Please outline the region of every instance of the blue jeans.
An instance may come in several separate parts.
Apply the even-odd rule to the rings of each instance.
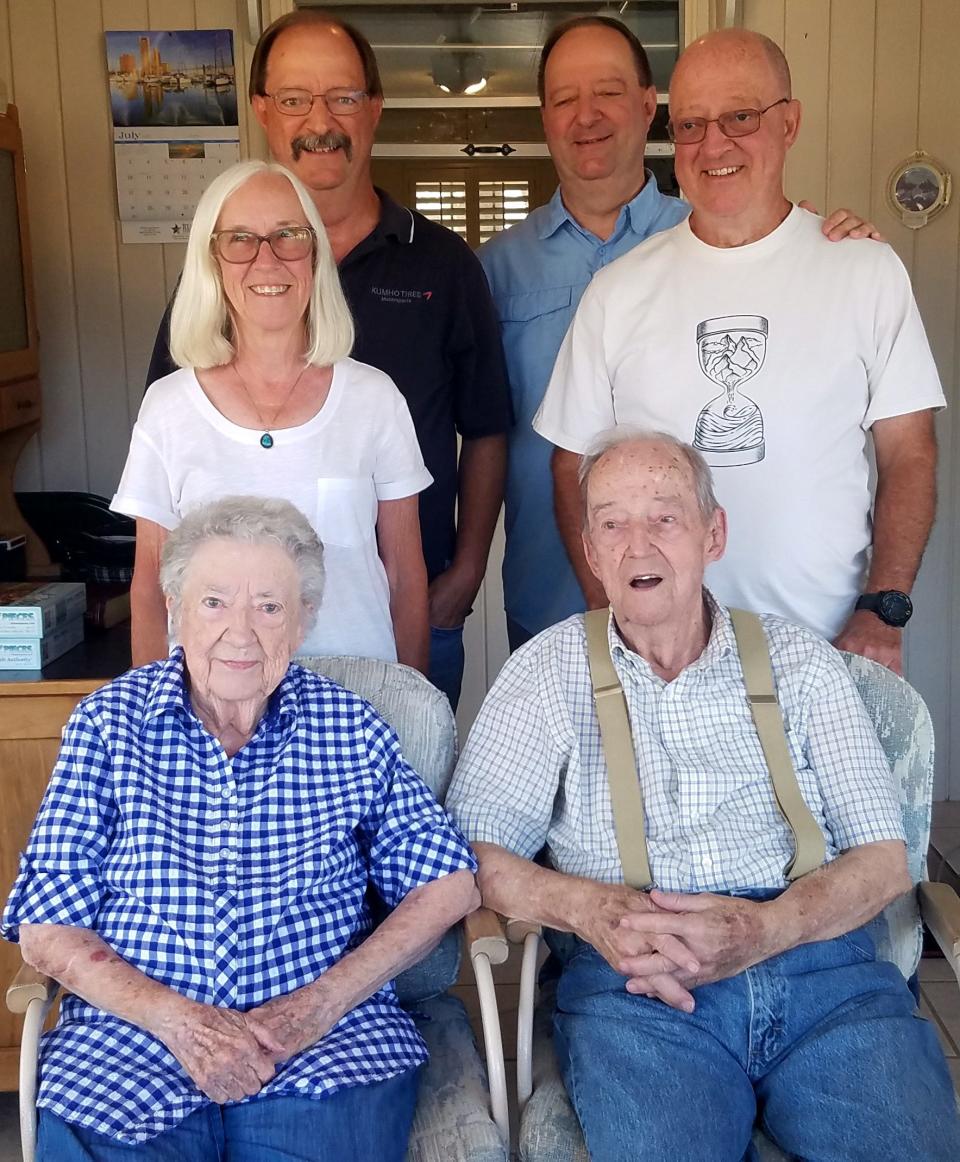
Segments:
[[[456,711],[460,697],[464,666],[463,625],[451,628],[430,627],[430,643],[429,680],[447,696],[453,710]]]
[[[374,1162],[404,1162],[414,1110],[418,1070],[411,1070],[385,1082],[347,1088],[321,1099],[275,1096],[227,1106],[207,1105],[165,1132],[141,1144],[129,1145],[69,1124],[46,1110],[40,1109],[36,1162]]]
[[[955,1162],[960,1156],[960,1128],[950,1075],[933,1027],[917,1014],[915,1002],[896,966],[875,960],[872,942],[863,928],[833,940],[799,946],[733,977],[695,989],[696,1008],[692,1015],[677,1011],[657,1000],[626,993],[625,982],[592,947],[581,942],[563,968],[558,987],[555,1028],[558,1059],[593,1162],[735,1162],[756,1157],[750,1141],[755,1121],[787,1154],[814,1162],[878,1162],[883,1159],[917,1162]]]

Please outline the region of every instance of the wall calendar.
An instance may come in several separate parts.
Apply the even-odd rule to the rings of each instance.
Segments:
[[[123,242],[185,242],[199,197],[213,178],[239,159],[239,128],[232,30],[113,32],[105,33],[113,131],[119,215]]]

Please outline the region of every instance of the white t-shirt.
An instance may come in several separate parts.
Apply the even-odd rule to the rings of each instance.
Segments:
[[[206,397],[192,369],[182,369],[152,384],[143,399],[121,482],[110,507],[172,530],[189,510],[228,494],[287,498],[308,517],[324,545],[325,588],[316,623],[301,649],[301,654],[356,655],[396,660],[387,578],[374,537],[379,501],[413,496],[429,486],[432,479],[424,464],[405,400],[386,373],[348,358],[335,364],[328,397],[319,412],[302,426],[271,431],[275,446],[265,450],[259,443],[263,431],[241,427],[226,419]]]
[[[905,269],[889,245],[863,241],[828,242],[821,233],[821,219],[795,207],[776,230],[758,242],[728,250],[701,243],[686,221],[646,241],[595,275],[566,336],[534,426],[542,436],[564,449],[583,453],[595,434],[620,422],[669,432],[696,446],[711,464],[718,498],[729,514],[729,543],[724,559],[708,567],[707,582],[721,603],[782,615],[832,639],[846,621],[862,583],[871,536],[871,493],[866,434],[874,421],[946,404]]]

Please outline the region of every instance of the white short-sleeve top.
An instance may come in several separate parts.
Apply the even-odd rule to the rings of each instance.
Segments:
[[[275,444],[267,450],[259,444],[263,431],[240,427],[221,415],[204,393],[192,369],[181,369],[153,384],[144,397],[120,484],[111,505],[114,510],[173,529],[190,509],[226,495],[259,495],[288,499],[309,518],[325,547],[326,584],[316,624],[301,648],[301,654],[346,654],[396,660],[387,577],[376,546],[378,501],[414,496],[433,481],[424,465],[407,405],[391,379],[379,370],[348,358],[335,363],[328,397],[318,413],[301,426],[270,431]]]

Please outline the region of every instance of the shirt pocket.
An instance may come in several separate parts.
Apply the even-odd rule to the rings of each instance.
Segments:
[[[334,477],[317,479],[316,531],[324,545],[343,547],[359,547],[371,539],[376,527],[377,504],[373,480],[368,477]]]
[[[497,303],[498,316],[501,323],[520,322],[528,322],[570,307],[575,289],[581,289],[567,286],[503,296]]]

